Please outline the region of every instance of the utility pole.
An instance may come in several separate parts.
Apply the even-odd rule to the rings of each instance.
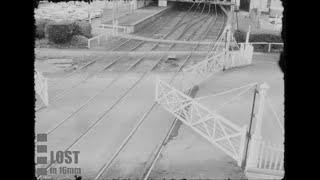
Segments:
[[[119,11],[119,0],[117,0],[116,9],[116,34],[118,34],[118,29],[119,23],[118,25]]]
[[[235,4],[236,8],[237,6],[236,11],[236,28],[238,31],[238,17],[239,7],[236,0],[235,1],[236,6]]]
[[[257,9],[257,28],[260,29],[260,19],[262,7],[262,1],[260,0],[259,3],[259,5]]]
[[[229,37],[229,41],[232,41],[233,41],[233,33],[235,28],[235,24],[234,20],[235,22],[234,13],[235,15],[234,11],[235,7],[235,3],[233,3],[233,5],[232,3],[230,7],[231,15],[231,21],[230,19],[231,26],[229,31],[230,31]],[[230,42],[229,43],[229,48],[231,47],[230,44]]]
[[[118,31],[118,0],[113,0],[113,6],[112,4],[113,11],[113,15],[112,13],[113,19],[112,17],[113,21],[113,35],[117,35]]]

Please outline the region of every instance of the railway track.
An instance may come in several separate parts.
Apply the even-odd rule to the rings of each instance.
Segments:
[[[145,72],[127,91],[123,94],[118,99],[107,111],[107,112],[111,110],[115,105],[121,101],[121,99],[125,97],[131,90],[132,89],[149,73],[156,67],[157,67],[160,61],[164,59],[164,56],[160,57],[162,58],[159,58],[149,71]],[[79,107],[62,121],[58,123],[57,124],[56,126],[48,131],[47,132],[48,135],[50,135],[60,127],[68,120],[77,113],[83,108],[98,95],[103,91],[99,91],[99,93],[90,98],[87,102]],[[134,67],[142,61],[146,57],[141,57],[143,58],[140,58],[131,66],[126,70],[128,71]],[[116,78],[104,88],[102,89],[104,90],[112,84],[112,83],[117,81],[122,76],[119,76]],[[117,59],[112,61],[111,64],[106,65],[109,67],[114,64],[119,60],[119,58]],[[83,136],[82,134],[72,145],[67,148],[67,149],[72,147],[74,144],[78,142],[78,140],[82,138]],[[158,46],[156,45],[152,47],[151,50],[155,49]],[[98,119],[94,124],[102,119],[100,118],[98,118]],[[90,129],[94,126],[90,126],[89,129]],[[89,130],[85,132],[85,133],[89,132]],[[103,118],[104,114],[104,112],[102,116]],[[102,68],[103,70],[106,68]],[[47,166],[50,167],[51,165]],[[100,72],[100,71],[101,70],[97,71]],[[94,73],[97,74],[97,72]]]
[[[152,170],[161,154],[170,137],[173,130],[177,123],[178,119],[175,118],[170,128],[165,137],[158,147],[155,154],[152,159],[151,164],[150,162],[149,167],[146,167],[142,177],[143,180],[147,180],[149,177],[152,171]],[[216,23],[218,18],[217,13],[216,4],[215,6],[216,18],[209,23],[211,25],[208,27],[211,27]],[[193,88],[189,90],[189,91],[185,93],[190,96],[194,96],[195,95],[193,90],[194,90]],[[207,28],[208,30],[206,31],[202,37],[202,39],[206,37],[209,32],[209,29],[211,28]],[[190,54],[191,57],[193,51],[197,49],[199,45],[198,44],[194,46],[194,47]],[[170,83],[174,80],[172,80],[168,83],[172,84]]]
[[[160,155],[162,150],[163,150],[165,144],[167,143],[168,139],[169,138],[172,131],[177,121],[177,119],[175,119],[173,123],[170,127],[169,131],[166,135],[164,139],[161,143],[157,151],[156,152],[154,157],[149,167],[145,168],[145,172],[143,174],[141,179],[148,179],[149,176],[156,162]],[[193,48],[195,49],[199,46],[197,45]],[[206,37],[206,34],[209,32],[206,32],[205,35]],[[189,91],[187,94],[188,94],[191,92]],[[217,19],[213,20],[216,21],[216,20]]]
[[[186,11],[188,12],[183,12],[181,16],[177,18],[178,20],[174,25],[169,32],[162,36],[160,39],[165,39],[173,33],[173,31],[176,31],[177,27],[182,25],[186,23],[187,22],[183,22],[183,20],[187,17],[188,13],[189,12],[190,12],[196,3],[195,3]],[[147,42],[143,41],[140,41],[136,47],[133,49],[137,49]],[[124,43],[132,41],[136,41],[138,40],[134,40],[130,39],[124,42]],[[156,32],[157,33],[153,33],[153,35],[158,33],[160,31],[160,27]],[[157,46],[161,43],[156,43],[156,47]],[[163,24],[161,25],[168,24],[168,22]],[[199,2],[197,7],[198,7],[200,3]],[[179,39],[178,37],[177,39]],[[113,50],[115,50],[114,48]]]
[[[61,83],[61,81],[65,80],[67,78],[63,78],[60,82],[63,86],[68,88],[58,91],[58,93],[54,93],[53,98],[50,98],[50,104],[54,104],[59,100],[66,95],[72,92],[72,90],[88,80],[94,76],[100,73],[109,68],[114,64],[120,59],[123,57],[121,56],[116,58],[116,60],[112,60],[111,64],[104,66],[97,71],[88,75],[78,74],[81,77],[75,79],[79,80],[74,84],[69,87],[70,83],[69,84],[65,84]],[[133,51],[143,44],[144,43],[146,43],[144,41],[134,40],[123,39],[125,38],[118,40],[117,44],[116,46],[111,48],[112,52],[118,49],[120,50],[120,49],[124,51]],[[93,64],[95,64],[96,60],[92,60],[92,61],[88,63],[88,64],[81,68],[80,68],[69,75],[68,78],[74,75],[82,70]],[[175,26],[175,27],[180,24],[183,19],[185,18],[188,13],[185,13]],[[44,109],[44,106],[43,106],[36,109],[36,112],[38,112],[43,109]],[[156,48],[159,44],[158,42],[156,45],[151,48],[151,51]],[[195,3],[187,10],[190,11]],[[165,35],[165,37],[169,36],[171,32],[169,32],[169,33]],[[156,32],[151,33],[154,34],[158,31],[156,28]]]
[[[105,175],[103,176],[103,173],[107,171],[110,167],[112,163],[119,154],[121,152],[135,132],[136,132],[146,118],[152,111],[156,106],[156,103],[153,103],[149,109],[144,113],[143,114],[142,118],[140,119],[136,125],[131,131],[127,137],[122,143],[121,146],[119,146],[118,150],[114,153],[110,160],[106,163],[104,165],[100,170],[98,174],[95,178],[95,179],[99,179],[101,177],[106,178],[104,177],[110,178]],[[189,56],[187,56],[183,62],[179,67],[174,76],[171,78],[170,83],[172,82],[174,78],[182,69],[188,60],[189,60],[192,53],[192,51]],[[148,175],[149,176],[151,168],[147,168],[147,170],[140,179],[147,179]],[[156,160],[155,160],[151,162],[153,165]],[[156,156],[157,158],[159,155],[159,153],[157,153]],[[196,46],[195,44],[194,49],[196,49],[197,45]],[[160,146],[160,149],[164,148],[162,147],[164,146]],[[170,133],[172,129],[173,128],[170,128]],[[167,135],[165,139],[167,139],[168,135]],[[175,123],[171,126],[172,127],[173,127]]]
[[[106,66],[104,66],[97,71],[94,71],[94,73],[89,75],[90,76],[85,76],[85,78],[80,81],[81,82],[77,84],[73,86],[72,87],[72,88],[76,88],[75,87],[80,85],[80,83],[84,83],[87,80],[93,77],[93,75],[98,75],[96,74],[100,73],[108,68],[112,67],[111,66],[116,64],[121,58],[122,57],[118,57],[118,58],[112,60],[110,64],[109,62]],[[50,134],[56,129],[69,119],[70,119],[71,115],[70,114],[67,118],[62,121],[56,126],[51,130],[50,130],[46,133]],[[74,112],[79,112],[79,110],[89,103],[87,102],[83,105],[82,105],[78,108],[72,113],[71,113],[73,116]],[[137,62],[139,62],[140,63],[143,59],[144,61],[146,57],[144,56],[139,58],[138,58]],[[152,50],[156,49],[159,43],[158,43],[153,46],[152,46],[150,50],[152,51]],[[134,66],[130,66],[125,72],[130,71]],[[119,78],[123,76],[117,76],[119,77],[115,78],[116,80],[121,79]],[[170,50],[171,50],[173,46],[171,46],[167,49]],[[67,89],[67,92],[70,92],[71,89]],[[109,83],[107,87],[111,86],[109,85],[111,84],[112,86],[112,83]],[[99,91],[98,95],[99,94],[103,92],[104,91]],[[163,56],[162,55],[160,59],[162,59],[165,57]],[[135,66],[139,63],[137,63],[134,63]],[[63,93],[64,96],[67,93]],[[101,89],[104,90],[105,90],[105,88]],[[96,97],[96,94],[95,96],[92,97]],[[111,81],[114,82],[116,81]],[[63,95],[59,96],[60,97]],[[91,97],[90,100],[92,99]],[[154,69],[153,67],[152,69]]]
[[[167,14],[166,14],[163,22],[159,23],[156,22],[158,21],[154,21],[149,25],[145,28],[141,30],[138,34],[140,34],[145,37],[151,37],[155,35],[160,31],[162,27],[165,27],[172,22],[174,22],[174,19],[181,19],[180,15],[181,16],[184,17],[187,13],[182,10],[187,8],[184,8],[186,7],[182,8],[173,8],[176,9],[180,9],[177,16],[175,11],[171,11]],[[119,50],[119,47],[124,46],[129,43],[134,42],[138,44],[137,48],[146,42],[140,40],[121,38],[115,37],[113,38],[112,39],[113,43],[111,43],[116,45],[114,46],[113,44],[110,48],[108,45],[106,51],[114,51]],[[107,43],[108,44],[112,44],[108,42],[104,42],[106,43],[102,43],[102,46]],[[174,17],[176,18],[171,18]],[[173,28],[168,28],[171,29]]]
[[[99,112],[93,114],[100,114],[95,120],[91,121],[89,126],[80,134],[77,134],[77,136],[69,137],[69,141],[65,141],[63,145],[69,144],[65,150],[69,150],[77,144],[102,121],[109,112],[114,108],[136,87],[145,79],[150,75],[152,71],[158,67],[165,59],[165,55],[158,58],[151,60],[152,64],[148,64],[149,66],[148,70],[144,72],[127,88],[123,92],[113,103],[106,106],[101,104],[103,111]],[[80,106],[68,116],[48,130],[48,135],[52,135],[56,131],[64,124],[73,117],[71,122],[66,128],[76,125],[75,121],[78,121],[78,118],[74,116],[78,113],[91,102],[95,99],[101,94],[105,94],[104,90],[108,89],[120,79],[124,75],[119,75],[110,82],[96,94],[88,99],[85,103]],[[136,59],[124,72],[133,71],[139,64],[143,64],[147,60],[151,61],[144,56],[143,57]],[[121,58],[118,59],[116,58],[107,65],[102,68],[103,70],[93,73],[96,74],[103,72],[107,67],[107,69],[116,64]],[[186,63],[190,59],[192,52],[190,55],[186,56],[184,61],[180,64],[178,69],[176,73],[180,72]],[[185,32],[193,25],[190,25],[185,27],[184,31],[177,37],[181,38]],[[154,50],[158,48],[159,44],[158,42],[152,46],[150,50]],[[172,44],[168,48],[169,51],[175,46]],[[182,21],[179,20],[176,26],[181,25]],[[54,164],[48,164],[47,168],[51,167]],[[86,118],[86,120],[82,119],[81,122],[89,121]],[[191,24],[196,24],[196,22],[192,22]],[[164,37],[168,36],[170,32],[165,36]],[[182,19],[186,16],[184,16],[180,19]],[[191,36],[194,34],[190,34],[190,38]],[[153,108],[151,105],[151,111]],[[133,42],[133,46],[135,45]],[[101,110],[101,108],[98,109]],[[72,141],[72,143],[69,142]]]
[[[218,9],[217,8],[216,4],[215,6],[215,17],[217,18],[212,19],[209,23],[208,28],[201,34],[198,36],[202,37],[202,40],[207,39],[208,35],[211,34],[220,34],[222,29],[223,29],[225,24],[221,24],[220,21],[225,21],[225,18],[223,13],[220,12],[222,12],[221,9]],[[207,46],[207,45],[203,47],[203,44],[202,47],[198,43],[194,51],[201,49],[205,49],[206,51],[210,51],[212,45],[211,46]],[[216,41],[218,36],[216,37],[211,37],[213,38],[208,40],[212,40]],[[214,31],[213,30],[213,29],[218,29]],[[218,27],[218,28],[215,27],[219,26]],[[217,7],[219,8],[219,6]],[[213,44],[215,43],[211,43]]]

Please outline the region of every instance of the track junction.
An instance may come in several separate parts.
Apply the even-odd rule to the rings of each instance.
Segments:
[[[115,36],[107,35],[99,39],[96,45],[91,44],[90,48],[98,51],[111,52],[107,60],[95,57],[85,62],[79,63],[75,69],[70,72],[47,74],[48,81],[47,85],[49,97],[49,103],[38,105],[36,112],[36,131],[47,134],[50,142],[49,149],[64,150],[78,149],[81,153],[81,168],[85,169],[84,178],[96,179],[131,178],[148,179],[178,120],[169,121],[173,118],[160,107],[166,104],[160,102],[161,97],[158,93],[165,91],[157,88],[165,86],[180,95],[174,98],[180,103],[191,102],[195,94],[195,87],[209,78],[214,74],[228,69],[251,64],[253,47],[248,43],[238,47],[231,34],[230,17],[227,10],[219,5],[198,2],[177,8],[177,10],[169,12],[134,35],[119,34]],[[224,151],[238,162],[238,166],[242,166],[247,132],[247,127],[238,127],[229,123],[240,139],[236,142],[231,142],[228,130],[219,122],[223,131],[222,140],[228,140],[231,150],[225,147],[229,145],[220,145]],[[175,55],[176,60],[173,62],[167,59],[170,52]],[[139,141],[139,136],[147,135],[151,136],[143,142]],[[169,71],[162,82],[157,76]],[[48,169],[58,165],[52,164],[41,166]],[[132,161],[124,162],[130,152]],[[178,101],[177,97],[183,97],[189,100]],[[175,112],[172,107],[166,108],[167,111]],[[209,120],[209,116],[204,116],[199,119],[204,122],[202,118]],[[209,110],[210,117],[217,115]],[[154,84],[156,84],[156,92],[154,96]],[[185,109],[189,107],[179,103]],[[199,51],[207,53],[198,55]],[[159,130],[152,128],[155,124]],[[132,152],[140,152],[139,156]],[[137,161],[134,156],[141,157]],[[118,170],[119,162],[122,170]],[[129,163],[130,167],[126,167],[125,163]],[[200,128],[198,133],[203,133]],[[154,138],[151,134],[157,134]],[[215,144],[219,145],[217,139]]]

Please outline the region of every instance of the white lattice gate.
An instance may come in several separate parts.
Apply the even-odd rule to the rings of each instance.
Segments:
[[[253,135],[249,136],[251,128],[247,129],[247,125],[242,128],[220,115],[210,110],[192,98],[180,91],[174,88],[164,81],[157,79],[155,100],[164,108],[171,113],[178,119],[191,128],[211,143],[215,145],[227,154],[237,161],[238,165],[244,168],[247,175],[256,174],[254,178],[262,177],[273,178],[282,178],[284,173],[283,163],[284,153],[283,145],[277,145],[268,143],[261,137],[262,119],[265,102],[267,85],[264,83],[256,91],[259,95],[259,108],[257,113],[252,116],[256,121]]]
[[[35,75],[34,73],[35,79],[35,90],[37,94],[38,94],[45,105],[46,106],[50,105],[49,104],[48,93],[48,87],[47,78],[43,77],[43,75],[39,72],[36,70],[35,71]]]
[[[178,119],[180,120],[210,142],[218,147],[228,155],[235,159],[238,163],[239,167],[243,159],[244,147],[245,140],[247,129],[246,125],[242,128],[220,115],[211,111],[188,96],[176,89],[172,87],[165,82],[158,79],[156,85],[156,95],[155,100]]]
[[[259,93],[260,94],[259,107],[257,114],[255,117],[256,121],[255,128],[251,138],[249,140],[248,155],[246,159],[245,170],[246,175],[250,178],[257,179],[255,178],[274,179],[282,179],[284,175],[284,148],[283,144],[274,144],[270,142],[266,141],[266,139],[262,137],[261,132],[263,125],[263,116],[266,102],[269,102],[268,104],[272,111],[274,110],[271,105],[269,99],[267,99],[266,90],[269,88],[267,84],[262,84]],[[284,134],[284,130],[283,126],[275,112],[273,112],[277,119],[278,124],[280,127],[282,134]]]
[[[250,32],[247,33],[247,42],[243,44],[239,47],[231,34],[230,27],[231,26],[227,26],[221,35],[219,39],[214,45],[212,49],[208,54],[206,58],[202,61],[193,66],[186,68],[180,73],[178,75],[173,83],[175,87],[182,91],[185,91],[205,81],[212,75],[223,70],[238,67],[244,66],[248,65],[252,63],[253,50],[253,46],[249,43],[248,44],[249,36]],[[238,50],[229,51],[230,44]]]

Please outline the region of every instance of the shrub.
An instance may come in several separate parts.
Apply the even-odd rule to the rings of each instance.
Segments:
[[[45,29],[47,24],[51,22],[51,20],[45,19],[40,19],[36,21],[36,33],[35,31],[36,35],[35,33],[36,38],[43,39],[41,38],[45,38]]]
[[[90,23],[86,21],[75,21],[74,24],[73,35],[80,35],[84,36],[88,38],[91,38],[92,37],[91,32],[92,28]]]
[[[70,44],[73,46],[81,48],[87,47],[88,38],[84,37],[86,36],[78,35],[74,35],[71,40]]]
[[[234,37],[237,42],[245,42],[246,37],[246,33],[242,31],[238,30],[237,29],[234,33]]]
[[[249,41],[250,42],[275,42],[279,43],[282,42],[281,36],[280,35],[268,34],[250,34]],[[234,38],[235,38],[237,42],[245,42],[246,36],[246,32],[238,30],[236,30],[234,34]]]
[[[282,42],[281,36],[280,35],[268,34],[252,34],[249,39],[251,39],[248,41],[253,42],[274,42],[278,43]]]
[[[249,41],[250,42],[264,42],[281,43],[282,41],[281,37],[280,35],[268,34],[250,34]],[[234,38],[235,38],[237,42],[245,42],[246,36],[246,32],[241,31],[237,30],[234,34]],[[260,51],[264,52],[268,51],[268,45],[266,44],[253,44],[255,52],[256,51]],[[272,48],[272,50],[281,50],[282,48],[282,46],[278,45],[273,45]]]
[[[49,23],[46,27],[46,33],[47,31],[49,41],[58,44],[63,44],[68,42],[71,40],[73,33],[73,31],[74,27],[72,22],[66,21],[62,21],[64,22],[58,22]]]

